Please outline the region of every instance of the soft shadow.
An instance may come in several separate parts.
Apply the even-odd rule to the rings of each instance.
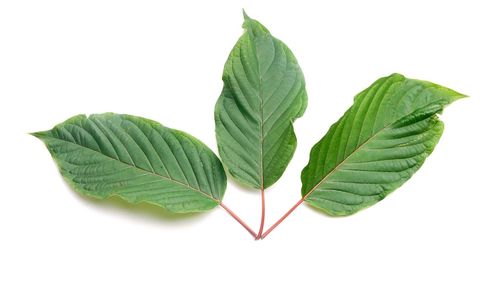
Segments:
[[[96,207],[100,209],[111,210],[116,213],[117,212],[125,214],[144,217],[165,223],[178,225],[197,222],[200,221],[208,215],[212,211],[192,213],[172,213],[161,207],[143,202],[135,203],[130,203],[117,196],[112,196],[105,199],[98,199],[83,195],[74,190],[64,181],[68,190],[84,205],[89,206]]]

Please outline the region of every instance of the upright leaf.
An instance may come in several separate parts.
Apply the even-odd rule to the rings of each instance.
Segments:
[[[223,76],[224,86],[215,108],[216,134],[220,156],[230,175],[240,182],[252,188],[264,189],[270,186],[280,178],[291,159],[296,147],[296,139],[292,124],[295,119],[302,116],[307,104],[307,98],[303,74],[293,54],[285,44],[271,35],[269,31],[257,21],[250,18],[246,14],[243,26],[245,31],[231,52],[224,68]]]
[[[311,150],[309,163],[302,172],[302,196],[306,202],[332,215],[349,215],[378,202],[405,182],[419,169],[433,150],[442,134],[444,126],[437,116],[446,105],[465,96],[449,89],[426,81],[408,79],[397,73],[380,79],[356,96],[353,104],[338,122],[332,125],[328,132]]]
[[[163,207],[173,212],[192,212],[208,210],[218,205],[223,197],[226,186],[226,177],[220,162],[214,153],[205,145],[186,133],[165,127],[156,122],[135,116],[108,113],[89,116],[79,115],[71,118],[48,131],[33,133],[44,142],[57,164],[62,175],[73,188],[84,195],[100,198],[104,198],[115,195],[133,203],[142,201]]]

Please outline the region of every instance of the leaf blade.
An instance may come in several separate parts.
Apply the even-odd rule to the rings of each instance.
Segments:
[[[296,140],[292,124],[294,120],[302,116],[307,106],[307,97],[304,78],[296,59],[292,53],[284,43],[272,36],[268,30],[257,21],[250,18],[244,13],[245,20],[243,26],[246,31],[240,38],[231,52],[225,65],[223,75],[224,87],[215,107],[216,134],[220,156],[227,170],[231,176],[241,183],[252,188],[264,189],[270,186],[279,179],[293,156],[296,146]]]
[[[63,177],[76,191],[85,195],[101,199],[116,195],[131,203],[147,202],[177,213],[205,211],[218,205],[224,195],[226,184],[226,178],[219,160],[211,150],[199,141],[183,132],[167,128],[156,122],[136,116],[107,113],[89,116],[79,115],[71,118],[47,131],[32,134],[43,141],[56,162]]]
[[[332,126],[324,137],[312,148],[309,161],[302,173],[302,196],[307,203],[331,215],[339,216],[353,214],[380,201],[410,178],[421,166],[434,149],[442,134],[444,126],[437,116],[445,106],[465,96],[454,91],[429,82],[410,79],[398,74],[380,79],[356,96],[353,106]]]

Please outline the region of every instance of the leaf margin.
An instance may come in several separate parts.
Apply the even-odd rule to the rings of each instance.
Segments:
[[[156,121],[143,117],[126,114],[119,114],[111,112],[87,115],[83,114],[75,115],[57,124],[52,128],[48,130],[28,133],[29,135],[33,136],[42,141],[47,148],[50,154],[52,159],[55,163],[60,174],[69,187],[79,193],[87,197],[102,200],[108,199],[116,197],[128,203],[133,204],[145,203],[151,205],[162,208],[171,213],[181,214],[190,213],[198,213],[205,212],[214,208],[221,204],[223,198],[227,187],[227,178],[220,160],[214,152],[210,148],[197,138],[183,131],[167,127]],[[56,153],[49,149],[46,139],[57,139],[48,135],[52,131],[58,127],[70,122],[80,119],[89,119],[94,116],[116,116],[140,120],[152,126],[156,126],[161,127],[174,134],[188,139],[195,144],[204,148],[215,157],[215,161],[219,163],[219,167],[222,179],[223,187],[219,194],[220,200],[199,190],[192,188],[188,185],[172,179],[170,180],[191,189],[207,198],[212,204],[198,209],[180,210],[168,208],[167,206],[154,202],[148,200],[128,198],[118,193],[113,193],[106,195],[99,195],[93,194],[74,181],[69,174],[62,169],[64,165],[62,160],[56,157]],[[141,170],[146,171],[145,169],[137,167],[132,167]],[[91,149],[78,145],[85,149]],[[124,161],[116,160],[125,164]],[[113,158],[100,153],[105,156],[114,159]],[[160,177],[165,178],[165,176]]]
[[[367,88],[362,91],[355,96],[353,103],[337,121],[331,125],[327,131],[317,143],[313,145],[310,151],[308,164],[303,169],[301,173],[301,179],[302,185],[301,190],[302,200],[312,207],[330,216],[335,216],[339,217],[351,215],[370,207],[384,199],[387,196],[399,188],[412,177],[415,172],[418,171],[425,161],[434,150],[444,130],[444,123],[439,119],[439,115],[443,112],[444,108],[455,101],[464,98],[468,98],[468,96],[443,86],[425,80],[411,79],[397,73],[392,74],[378,79]],[[331,176],[354,152],[353,152],[348,156],[334,168],[329,171],[320,181],[307,191],[305,187],[305,179],[308,177],[306,172],[313,158],[314,151],[318,150],[321,144],[330,133],[349,113],[356,103],[360,96],[368,90],[378,82],[384,79],[392,78],[393,77],[398,77],[407,80],[411,80],[437,89],[449,95],[449,99],[446,103],[442,104],[440,109],[430,116],[435,119],[438,126],[437,135],[432,138],[435,139],[434,144],[426,156],[413,173],[410,174],[408,178],[404,179],[392,189],[383,195],[378,200],[368,203],[357,209],[351,211],[335,212],[313,202],[309,198],[309,197],[324,180]],[[408,114],[400,119],[391,123],[391,125],[397,123],[401,120],[408,117],[421,110],[422,109],[418,109],[413,112]]]

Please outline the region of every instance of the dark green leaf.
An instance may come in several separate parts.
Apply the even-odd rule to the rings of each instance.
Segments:
[[[265,27],[255,20],[251,19],[245,14],[245,20],[243,26],[246,30],[233,48],[225,65],[223,75],[224,86],[215,108],[216,132],[220,156],[230,175],[240,182],[252,188],[264,189],[270,186],[280,178],[292,157],[297,143],[292,124],[295,119],[302,116],[307,104],[304,77],[295,57],[285,44],[271,35]]]
[[[407,79],[398,73],[378,80],[368,88],[356,96],[353,104],[338,122],[332,125],[328,132],[311,150],[309,163],[302,172],[302,196],[306,202],[332,215],[349,215],[378,202],[405,182],[418,170],[433,150],[442,134],[444,125],[437,116],[446,105],[465,96],[449,89],[426,81]]]
[[[201,142],[186,133],[165,127],[156,122],[135,116],[108,113],[89,116],[78,115],[56,126],[51,130],[32,134],[43,140],[67,182],[76,190],[85,195],[103,199],[115,195],[133,203],[142,201],[163,207],[173,212],[194,212],[208,210],[218,205],[223,197],[226,186],[226,177],[220,162],[213,152]]]

